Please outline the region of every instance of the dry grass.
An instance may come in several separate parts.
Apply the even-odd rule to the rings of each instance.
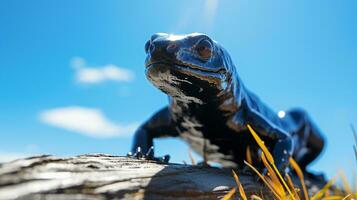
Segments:
[[[189,157],[191,161],[192,166],[193,165],[196,165],[197,163],[193,155],[192,156],[192,152],[190,148],[189,151]]]
[[[262,151],[261,157],[262,161],[268,172],[267,174],[263,175],[252,165],[250,156],[250,152],[247,152],[247,161],[244,163],[253,170],[260,178],[263,182],[269,189],[277,200],[298,200],[302,199],[311,200],[353,200],[357,199],[357,191],[352,191],[346,177],[343,173],[340,173],[340,178],[342,181],[342,185],[340,190],[332,192],[330,190],[331,186],[335,183],[336,178],[331,179],[324,187],[313,195],[309,196],[306,186],[304,176],[302,171],[299,166],[293,158],[289,159],[291,167],[295,171],[298,176],[301,183],[301,188],[296,187],[293,183],[290,176],[287,174],[285,174],[285,180],[282,175],[278,170],[275,165],[274,159],[272,155],[267,148],[264,143],[250,125],[247,126],[250,132]],[[233,171],[233,176],[237,184],[236,188],[232,188],[222,199],[227,200],[232,198],[237,191],[237,188],[242,199],[247,200],[248,198],[241,183],[240,183],[238,175]],[[264,199],[256,194],[250,196],[250,199]],[[357,146],[357,135],[352,125],[351,127],[356,141]],[[357,159],[357,155],[356,146],[354,146],[354,150],[356,155],[356,161]],[[247,151],[250,151],[248,147]],[[298,194],[302,191],[302,194]]]
[[[233,169],[232,171],[233,175],[239,190],[241,197],[243,200],[247,200],[247,196],[246,195],[243,187],[240,181],[238,176],[234,171]]]
[[[357,144],[357,134],[355,130],[353,125],[351,124],[352,133],[353,133],[355,141],[355,145],[353,147],[355,154],[355,159],[357,162],[357,146],[356,148]]]

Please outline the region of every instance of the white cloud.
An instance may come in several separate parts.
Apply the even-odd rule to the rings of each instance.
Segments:
[[[102,66],[94,67],[87,66],[86,62],[83,58],[79,57],[76,57],[71,60],[71,65],[76,71],[76,80],[81,83],[85,83],[92,84],[99,83],[105,81],[130,82],[134,79],[134,74],[131,70],[119,67],[115,65],[111,64],[106,65]]]
[[[105,117],[101,110],[97,109],[81,107],[77,106],[73,106],[69,107],[57,108],[44,111],[40,114],[40,119],[43,123],[67,130],[79,133],[88,136],[100,138],[105,138],[119,136],[125,136],[133,134],[138,127],[138,123],[120,124],[111,122],[110,120]]]

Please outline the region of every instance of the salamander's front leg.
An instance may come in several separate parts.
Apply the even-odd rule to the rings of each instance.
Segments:
[[[162,162],[168,162],[171,156],[167,155],[160,157],[155,157],[154,152],[153,139],[161,137],[174,137],[178,135],[178,134],[174,127],[168,107],[165,107],[154,115],[137,130],[135,134],[132,148],[128,155],[129,156],[137,158],[143,158],[151,160],[154,160]]]
[[[292,140],[289,136],[284,133],[279,131],[279,130],[273,130],[272,133],[278,137],[278,138],[273,149],[273,155],[275,162],[275,164],[280,172],[285,172],[285,169],[288,167],[289,163],[289,159],[292,155],[293,146],[292,144]]]
[[[133,157],[138,159],[142,159],[153,160],[161,162],[165,162],[165,163],[169,161],[170,157],[171,156],[167,155],[159,157],[155,157],[154,154],[153,138],[154,138],[153,132],[151,132],[142,128],[139,128],[136,133],[135,133],[133,146],[131,152],[128,153],[128,156]]]

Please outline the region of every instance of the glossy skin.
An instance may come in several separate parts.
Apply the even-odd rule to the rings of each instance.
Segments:
[[[228,53],[222,46],[205,35],[196,33],[185,35],[171,35],[160,33],[152,36],[145,46],[147,57],[145,63],[147,77],[152,84],[169,96],[169,105],[160,110],[139,128],[135,134],[134,142],[132,150],[134,153],[140,147],[141,152],[150,151],[150,159],[159,159],[152,156],[154,152],[150,148],[153,144],[153,139],[161,137],[180,137],[188,143],[190,147],[209,161],[218,162],[224,167],[243,167],[248,145],[255,166],[262,167],[259,157],[260,151],[256,143],[247,129],[247,124],[250,124],[263,140],[268,148],[272,153],[278,168],[282,173],[288,165],[289,156],[293,156],[303,169],[320,154],[324,145],[324,140],[319,131],[309,117],[303,110],[297,109],[287,111],[285,116],[281,118],[245,87],[239,77],[236,69]]]

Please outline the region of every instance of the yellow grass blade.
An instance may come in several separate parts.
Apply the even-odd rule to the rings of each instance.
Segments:
[[[335,196],[331,196],[322,198],[322,200],[340,200],[344,198],[343,196],[333,195]]]
[[[357,199],[357,193],[353,193],[349,194],[342,198],[344,199],[341,200],[345,200],[349,199],[353,200]]]
[[[293,198],[291,199],[295,199],[293,196],[293,195],[286,183],[279,171],[274,163],[274,161],[273,157],[267,148],[264,144],[264,143],[260,138],[258,135],[252,128],[248,123],[247,126],[252,135],[262,150],[264,152],[267,159],[270,163],[275,172],[286,189],[291,197]]]
[[[293,200],[295,199],[291,191],[287,185],[287,184],[283,178],[279,171],[275,165],[276,164],[272,164],[272,166],[279,178],[288,192],[290,196],[291,196]]]
[[[355,154],[355,158],[357,162],[357,150],[356,146],[353,146],[353,147]]]
[[[268,182],[271,187],[274,188],[274,189],[280,197],[284,197],[285,199],[286,195],[284,188],[283,190],[279,189],[282,187],[281,186],[280,182],[277,184],[273,182],[270,178],[266,177],[265,177],[267,182]]]
[[[268,188],[269,188],[276,198],[280,200],[280,199],[283,200],[283,198],[279,195],[278,194],[276,190],[269,184],[265,178],[256,168],[251,165],[246,161],[243,162],[254,171],[262,180]]]
[[[272,183],[279,192],[279,194],[283,194],[285,195],[284,187],[281,184],[275,172],[272,168],[268,162],[264,153],[263,151],[261,154],[261,156],[263,163],[267,169],[272,180]]]
[[[356,199],[357,197],[357,181],[354,181],[353,184],[353,189],[355,193],[356,191],[355,195],[356,193]],[[354,177],[354,180],[357,180],[357,174],[354,172],[352,176]],[[357,162],[357,159],[356,160]]]
[[[341,178],[343,187],[345,191],[349,194],[353,193],[352,192],[351,188],[344,173],[342,172],[344,171],[341,171],[340,170],[339,175]]]
[[[285,174],[287,179],[288,184],[291,189],[294,193],[294,195],[297,199],[301,199],[300,198],[297,192],[296,191],[295,187],[291,178],[288,174]]]
[[[256,195],[251,195],[250,198],[252,200],[264,200],[262,198]]]
[[[196,161],[192,154],[192,152],[190,148],[189,151],[189,155],[191,162],[192,165],[196,165]]]
[[[315,200],[320,199],[323,197],[326,192],[331,186],[334,182],[336,177],[332,178],[334,179],[329,180],[327,184],[319,191],[313,196],[312,195],[311,200]]]
[[[353,147],[355,155],[355,158],[357,162],[357,146],[356,148],[357,144],[357,134],[355,130],[353,125],[351,124],[352,133],[353,133],[355,141],[355,145]]]
[[[344,200],[348,198],[354,194],[349,194],[345,196],[345,198],[344,196],[342,200]],[[357,196],[357,192],[355,195]]]
[[[300,182],[302,186],[303,191],[305,200],[309,200],[309,198],[307,190],[305,183],[304,177],[303,173],[301,169],[295,160],[294,160],[291,156],[289,160],[290,164],[297,174],[299,178]]]
[[[246,158],[248,163],[252,164],[252,160],[250,148],[251,147],[247,146],[246,151]]]
[[[240,181],[238,175],[234,172],[236,171],[232,170],[233,175],[239,190],[240,194],[240,196],[241,196],[243,200],[247,200],[247,196],[246,195],[243,187]]]
[[[264,143],[260,138],[257,133],[253,130],[251,126],[248,124],[247,126],[250,132],[258,144],[259,146],[266,155],[267,158],[270,163],[274,163],[274,161],[273,157],[268,150],[264,144]]]
[[[223,198],[220,199],[223,200],[230,200],[232,198],[236,191],[236,188],[232,188]]]
[[[355,130],[353,125],[351,124],[352,133],[353,133],[355,141],[356,146],[357,144],[357,134],[356,130]]]

